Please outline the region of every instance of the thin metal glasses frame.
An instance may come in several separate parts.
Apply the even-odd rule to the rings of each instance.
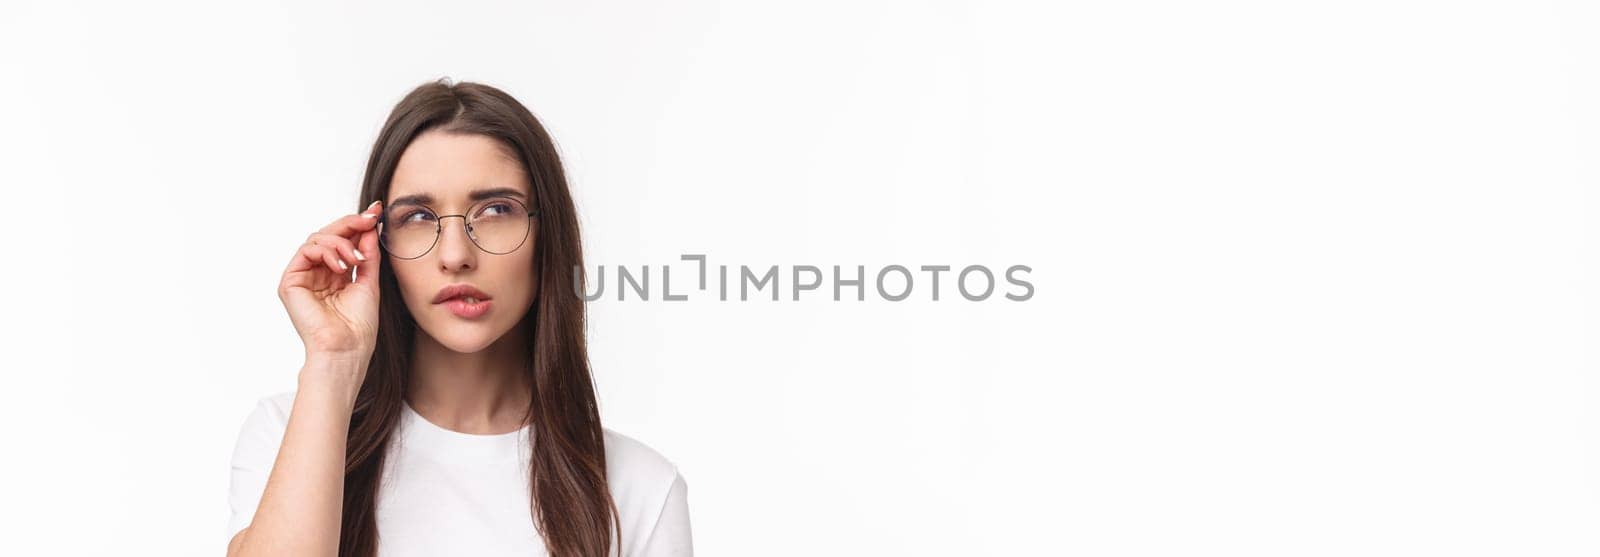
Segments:
[[[463,218],[462,225],[468,237],[476,248],[490,254],[497,255],[506,255],[514,252],[526,243],[527,236],[531,233],[533,226],[528,226],[517,246],[505,252],[496,252],[488,250],[481,245],[471,227],[466,214],[460,214],[440,215],[430,207],[418,204],[417,206],[436,216],[434,240],[427,249],[423,250],[420,254],[413,257],[402,257],[395,254],[387,245],[387,235],[383,229],[388,217],[387,208],[378,218],[378,228],[381,248],[397,259],[408,260],[418,259],[430,253],[437,244],[442,236],[443,226],[443,219],[453,217]],[[469,213],[485,205],[496,202],[511,202],[526,209],[526,205],[515,199],[506,197],[485,200],[469,207]],[[539,214],[538,209],[528,209],[526,213],[528,219],[536,218]]]

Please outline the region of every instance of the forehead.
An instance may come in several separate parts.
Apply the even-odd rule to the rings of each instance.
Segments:
[[[506,146],[494,139],[483,135],[450,133],[431,130],[416,137],[402,154],[392,178],[386,206],[403,197],[431,199],[430,207],[443,210],[464,208],[472,202],[471,195],[474,191],[503,188],[522,194],[521,199],[528,200],[531,189],[526,172],[517,158]]]

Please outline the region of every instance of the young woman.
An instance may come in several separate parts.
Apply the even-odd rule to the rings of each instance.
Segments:
[[[584,279],[578,221],[559,157],[545,129],[525,107],[499,89],[479,84],[438,82],[416,88],[393,109],[371,152],[361,193],[361,212],[341,217],[309,236],[283,273],[278,293],[306,349],[297,389],[262,398],[242,427],[232,461],[229,556],[349,556],[468,555],[655,556],[692,554],[685,480],[674,464],[650,447],[601,426],[586,353],[584,305],[573,284]]]

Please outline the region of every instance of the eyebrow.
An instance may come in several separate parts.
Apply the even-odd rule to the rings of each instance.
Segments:
[[[526,202],[526,197],[521,191],[513,188],[502,187],[470,191],[469,197],[470,201],[475,202],[498,197],[513,197]],[[390,202],[388,206],[413,205],[420,205],[427,206],[433,204],[436,200],[431,194],[421,193],[399,197]]]

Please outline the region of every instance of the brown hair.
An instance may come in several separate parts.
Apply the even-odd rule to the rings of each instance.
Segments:
[[[510,334],[523,334],[532,350],[525,369],[533,393],[526,417],[531,445],[531,515],[550,555],[603,556],[612,553],[612,529],[621,521],[607,485],[604,439],[585,344],[585,307],[577,291],[583,283],[582,253],[577,216],[559,156],[549,135],[532,113],[510,95],[491,86],[443,79],[416,87],[394,107],[373,146],[357,207],[386,198],[400,156],[415,137],[427,130],[483,135],[497,140],[519,157],[532,183],[532,208],[538,212],[534,267],[528,271],[539,275],[531,311]],[[390,266],[381,266],[379,324],[374,352],[355,404],[348,434],[340,550],[343,557],[372,557],[377,551],[376,498],[387,447],[401,416],[417,326],[403,302]]]

